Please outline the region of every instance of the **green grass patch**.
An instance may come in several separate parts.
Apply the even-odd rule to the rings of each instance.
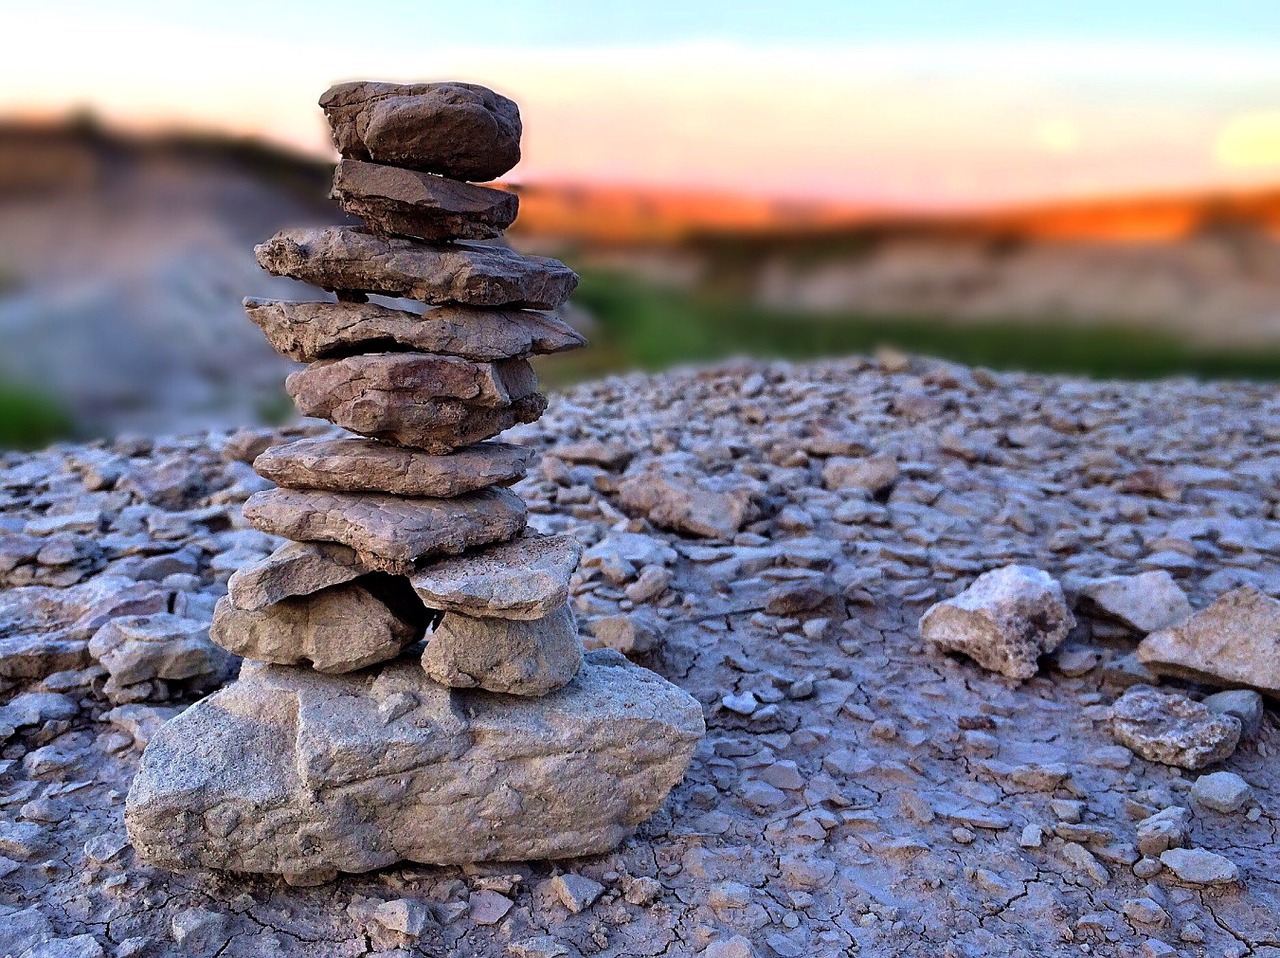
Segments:
[[[883,346],[995,369],[1077,374],[1097,378],[1147,379],[1181,375],[1209,378],[1280,379],[1280,348],[1225,350],[1199,346],[1168,332],[1101,321],[1089,324],[1049,319],[1030,321],[956,321],[924,316],[893,317],[858,314],[816,314],[755,307],[722,295],[665,288],[619,273],[587,272],[574,299],[598,321],[590,350],[542,360],[539,370],[551,385],[561,385],[614,372],[636,369],[656,371],[681,363],[714,361],[736,355],[800,360],[871,352]]]
[[[41,448],[61,439],[73,438],[76,431],[73,417],[61,403],[37,391],[16,386],[0,384],[0,449],[30,450]]]

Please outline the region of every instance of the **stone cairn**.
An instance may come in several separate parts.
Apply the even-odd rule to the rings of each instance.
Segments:
[[[278,486],[248,500],[243,515],[256,528],[293,540],[259,563],[236,571],[215,613],[211,636],[245,660],[238,680],[168,722],[150,743],[128,797],[125,821],[138,853],[156,864],[279,874],[309,883],[405,861],[441,864],[568,857],[604,852],[635,832],[682,777],[704,728],[700,707],[689,695],[612,651],[584,653],[567,597],[581,547],[569,536],[525,535],[526,504],[507,487],[526,474],[531,450],[490,440],[509,426],[535,421],[546,407],[527,357],[581,347],[584,339],[554,314],[578,281],[564,264],[473,241],[495,239],[517,216],[516,194],[473,184],[500,177],[520,159],[521,120],[515,103],[480,86],[459,83],[397,84],[356,82],[334,86],[320,99],[340,155],[332,195],[365,226],[282,231],[255,250],[263,269],[333,291],[337,302],[246,301],[246,311],[280,353],[309,365],[288,377],[287,390],[302,414],[326,419],[357,436],[308,438],[273,447],[256,459],[255,470]],[[368,294],[416,299],[424,313],[371,302]]]

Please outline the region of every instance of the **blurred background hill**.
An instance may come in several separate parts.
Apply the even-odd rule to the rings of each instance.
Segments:
[[[587,376],[744,354],[802,357],[894,347],[1000,367],[1131,377],[1179,374],[1280,378],[1280,52],[1280,14],[1245,5],[1132,4],[1123,11],[1086,1],[1069,20],[983,0],[962,16],[922,0],[880,13],[806,0],[782,20],[765,5],[709,3],[693,11],[663,2],[627,14],[569,0],[509,8],[488,24],[493,46],[476,47],[472,23],[445,4],[376,3],[367,16],[431,28],[431,43],[398,45],[375,59],[285,22],[283,9],[176,10],[131,0],[110,11],[65,0],[20,14],[31,36],[57,26],[68,48],[43,59],[21,45],[0,69],[0,448],[39,445],[57,436],[180,430],[274,420],[290,414],[280,384],[290,365],[274,355],[239,307],[243,295],[307,298],[316,292],[259,271],[251,248],[280,227],[343,221],[326,197],[333,160],[314,99],[329,82],[351,76],[478,79],[516,97],[526,114],[526,157],[506,185],[522,196],[513,246],[564,258],[584,276],[569,319],[588,328],[594,350],[544,361],[540,373],[552,385]],[[91,70],[101,36],[116,40],[114,55]],[[293,53],[279,62],[227,51],[276,49]]]

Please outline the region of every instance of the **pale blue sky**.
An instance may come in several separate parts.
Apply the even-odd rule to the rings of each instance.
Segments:
[[[1070,39],[1223,41],[1280,44],[1280,4],[1263,0],[1222,0],[1218,2],[1178,2],[1174,0],[1073,0],[1069,3],[1040,0],[785,0],[767,3],[754,0],[660,0],[627,4],[598,0],[557,0],[476,3],[400,0],[391,2],[224,0],[214,3],[186,3],[158,0],[45,0],[38,5],[44,10],[98,22],[106,13],[119,24],[145,21],[201,26],[250,35],[344,38],[353,43],[443,43],[469,46],[479,42],[509,46],[552,46],[650,44],[712,39],[760,43],[985,39]],[[393,36],[377,36],[374,31],[385,26],[395,31]],[[368,16],[365,26],[351,23],[358,16]]]
[[[965,205],[1055,196],[1280,183],[1280,0],[1185,3],[1143,0],[788,2],[503,2],[221,0],[196,4],[154,0],[46,0],[5,11],[7,50],[0,62],[0,113],[49,114],[87,105],[119,124],[221,128],[258,135],[320,154],[329,148],[315,98],[333,81],[357,78],[404,80],[457,78],[483,82],[519,100],[526,119],[525,157],[514,178],[596,180],[910,205]]]

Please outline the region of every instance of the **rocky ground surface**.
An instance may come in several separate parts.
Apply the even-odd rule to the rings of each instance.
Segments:
[[[1280,956],[1280,880],[1275,871],[1280,732],[1271,713],[1222,761],[1196,774],[1142,759],[1112,736],[1110,705],[1143,675],[1131,656],[1139,636],[1076,605],[1072,635],[1025,681],[1005,677],[920,639],[920,615],[986,571],[1016,563],[1048,571],[1073,602],[1081,580],[1165,569],[1198,609],[1239,584],[1280,595],[1280,400],[1271,387],[1239,384],[1118,384],[1007,375],[885,356],[810,365],[746,364],[589,384],[554,398],[544,419],[513,434],[545,455],[518,490],[530,503],[534,528],[575,535],[587,548],[572,599],[583,632],[669,678],[701,700],[709,729],[687,776],[655,818],[613,854],[583,860],[461,868],[398,867],[310,888],[231,874],[169,873],[138,861],[124,834],[123,797],[157,723],[227,680],[237,665],[206,640],[210,616],[231,572],[280,544],[242,523],[239,504],[265,484],[246,465],[271,437],[258,433],[118,441],[0,458],[0,765],[0,956],[278,955],[750,956]],[[1200,698],[1213,689],[1167,679],[1159,687]]]

